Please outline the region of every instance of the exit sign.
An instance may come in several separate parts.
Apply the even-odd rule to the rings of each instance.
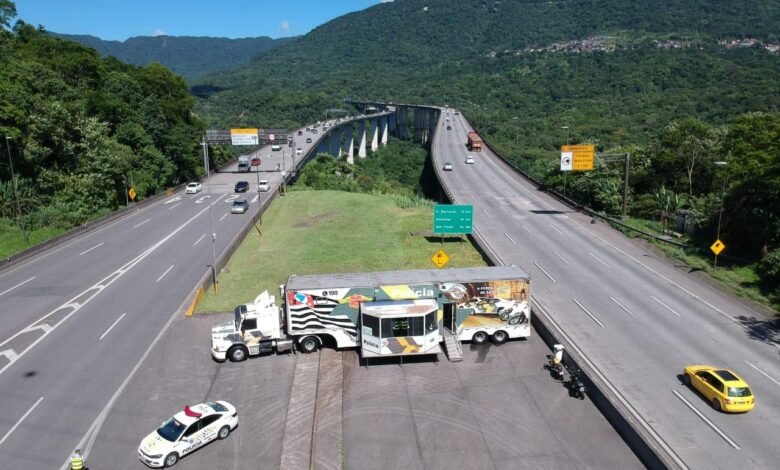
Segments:
[[[434,205],[433,228],[432,232],[435,234],[471,234],[473,230],[473,205]]]

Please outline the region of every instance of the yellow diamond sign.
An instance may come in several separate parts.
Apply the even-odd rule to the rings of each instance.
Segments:
[[[444,267],[448,263],[450,259],[448,255],[442,250],[438,250],[432,257],[431,259],[435,265],[439,268]]]
[[[131,187],[128,191],[128,195],[130,199],[134,201],[135,197],[136,197],[136,193],[134,189],[132,188]]]
[[[710,248],[712,252],[716,255],[718,255],[726,248],[725,244],[721,241],[720,240],[716,240],[711,246]]]

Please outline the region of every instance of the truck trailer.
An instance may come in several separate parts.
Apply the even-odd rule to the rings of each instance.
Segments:
[[[470,131],[467,136],[467,146],[469,150],[476,151],[481,151],[482,147],[482,140],[475,131]]]
[[[359,347],[361,358],[396,356],[440,354],[444,343],[451,360],[456,348],[460,354],[460,342],[465,341],[480,344],[492,339],[494,343],[501,344],[512,338],[530,337],[530,276],[515,265],[501,267],[398,271],[290,276],[286,284],[280,287],[284,304],[278,307],[274,297],[265,292],[259,294],[253,303],[236,307],[233,320],[212,327],[212,357],[217,361],[241,361],[250,356],[273,352],[285,352],[297,349],[306,353],[314,352],[327,342],[339,349]]]
[[[249,172],[250,170],[250,161],[248,156],[240,156],[238,160],[238,171],[241,172]]]

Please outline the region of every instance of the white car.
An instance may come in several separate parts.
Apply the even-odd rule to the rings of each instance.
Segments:
[[[186,187],[186,189],[185,193],[188,194],[195,194],[201,191],[202,189],[202,184],[197,182],[190,182]]]
[[[257,188],[258,192],[265,192],[269,191],[270,187],[270,184],[268,180],[259,180]]]
[[[468,155],[465,161],[466,164],[474,164],[475,161],[474,160],[473,156],[469,155]]]
[[[303,149],[299,147],[299,148],[296,149],[296,156],[302,156],[303,154]]]
[[[446,171],[452,171],[453,169],[453,167],[451,163],[445,163],[443,166],[443,170]]]
[[[140,460],[150,467],[156,468],[169,467],[175,465],[181,457],[186,455],[216,439],[225,439],[238,424],[237,412],[234,406],[224,401],[214,401],[186,407],[180,412],[162,423],[160,427],[142,440],[138,450]]]

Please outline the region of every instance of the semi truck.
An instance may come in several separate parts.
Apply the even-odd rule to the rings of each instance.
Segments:
[[[238,171],[241,172],[249,172],[250,170],[250,164],[249,157],[247,156],[240,156],[238,162]]]
[[[310,354],[326,344],[335,345],[336,349],[358,348],[362,358],[448,353],[451,360],[461,354],[460,341],[482,344],[489,340],[501,344],[512,338],[530,337],[530,276],[517,266],[498,267],[327,274],[292,276],[280,288],[283,305],[277,305],[275,297],[263,291],[252,303],[236,306],[233,319],[212,327],[212,358],[219,362],[227,360],[238,362],[263,353],[299,351]]]
[[[481,151],[482,147],[482,140],[475,131],[469,131],[467,138],[467,145],[469,150],[476,151]]]

